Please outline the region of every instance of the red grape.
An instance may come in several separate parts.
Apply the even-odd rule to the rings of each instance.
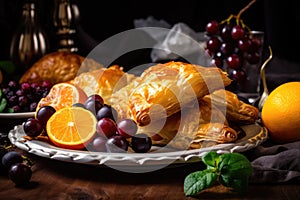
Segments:
[[[215,20],[213,20],[209,22],[206,26],[206,31],[208,35],[212,35],[220,33],[219,32],[219,23]]]
[[[247,54],[247,61],[251,64],[255,64],[259,63],[260,59],[260,54],[257,52],[253,52],[255,53],[251,53]]]
[[[244,71],[240,70],[233,70],[232,72],[232,76],[234,80],[238,82],[242,82],[246,80],[246,75]]]
[[[110,118],[104,117],[106,118],[101,118],[98,122],[97,121],[96,130],[99,136],[105,136],[106,138],[110,138],[112,136],[116,134],[117,130],[117,126],[116,122],[115,122]]]
[[[231,35],[234,40],[239,40],[244,39],[245,35],[245,31],[241,26],[237,25],[233,27],[232,30]]]
[[[207,48],[209,51],[214,53],[218,51],[221,45],[221,44],[220,40],[216,37],[211,37],[207,42]]]
[[[228,67],[233,69],[237,69],[241,67],[241,63],[240,58],[237,54],[233,54],[229,56],[228,55],[226,62],[227,60],[227,63]]]
[[[221,51],[223,55],[227,56],[233,53],[234,49],[234,48],[233,44],[228,42],[223,42],[225,43],[222,43],[220,47],[220,51]]]
[[[220,35],[222,39],[222,40],[227,42],[232,40],[231,34],[232,28],[229,24],[228,24],[224,25],[224,26],[221,31],[221,35]]]
[[[238,47],[241,51],[246,52],[248,52],[250,48],[251,44],[251,41],[247,38],[245,38],[238,41]]]

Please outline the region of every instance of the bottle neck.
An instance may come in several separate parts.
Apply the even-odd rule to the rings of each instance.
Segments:
[[[53,23],[56,30],[56,33],[58,41],[58,45],[57,50],[60,51],[66,51],[77,52],[78,50],[75,39],[76,37],[76,25],[74,11],[73,6],[70,0],[55,0],[53,18]]]
[[[23,8],[22,17],[23,19],[26,23],[31,22],[36,22],[37,17],[36,16],[35,3],[31,2],[28,2],[24,4]]]
[[[53,17],[54,26],[56,27],[58,33],[61,34],[71,34],[75,32],[75,22],[73,9],[70,0],[55,0],[55,7]]]

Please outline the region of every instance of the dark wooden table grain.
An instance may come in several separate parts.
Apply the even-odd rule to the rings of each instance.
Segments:
[[[183,182],[185,177],[192,172],[203,169],[202,163],[195,163],[178,166],[170,166],[156,171],[145,173],[129,173],[123,172],[104,166],[98,166],[72,163],[54,160],[37,156],[17,149],[24,155],[30,158],[35,163],[32,167],[33,174],[30,183],[24,187],[17,187],[3,174],[0,175],[0,200],[85,200],[104,200],[111,199],[115,200],[122,199],[152,199],[171,200],[194,199],[269,199],[295,200],[300,198],[299,185],[295,184],[250,184],[247,195],[241,196],[220,185],[216,185],[202,192],[196,197],[185,197],[183,190]]]

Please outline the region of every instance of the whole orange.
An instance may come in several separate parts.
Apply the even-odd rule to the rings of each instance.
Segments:
[[[292,142],[300,140],[300,82],[297,81],[293,82],[288,82],[280,85],[274,89],[266,100],[263,106],[261,116],[263,125],[267,128],[269,133],[270,139],[277,143],[285,143]]]

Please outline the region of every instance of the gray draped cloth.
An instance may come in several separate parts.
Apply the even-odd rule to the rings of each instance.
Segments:
[[[272,145],[264,144],[257,147],[253,149],[246,153],[246,157],[247,156],[251,162],[253,169],[253,173],[251,176],[249,181],[252,183],[276,183],[295,182],[299,183],[300,179],[300,141],[291,143]]]

